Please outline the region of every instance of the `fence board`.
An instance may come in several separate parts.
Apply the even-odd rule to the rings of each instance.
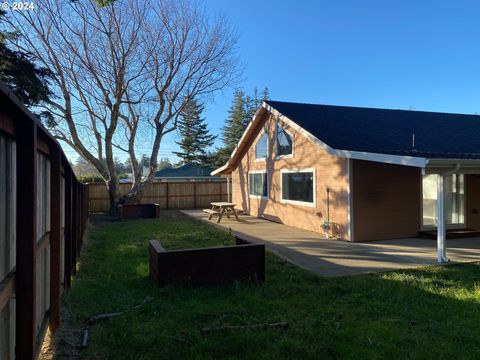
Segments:
[[[33,359],[37,357],[49,322],[51,315],[55,315],[51,308],[52,294],[57,302],[58,309],[58,289],[66,276],[70,285],[70,272],[72,264],[61,258],[60,252],[67,254],[72,247],[72,240],[81,240],[88,213],[85,187],[79,183],[74,176],[68,160],[57,142],[39,122],[6,87],[0,84],[0,184],[0,359]],[[73,187],[77,188],[80,196],[75,198],[71,197]],[[60,181],[62,171],[69,179],[68,184]],[[78,209],[79,218],[72,218],[72,208]],[[50,241],[54,241],[54,250],[53,254]],[[76,229],[70,228],[73,220]],[[52,159],[57,162],[52,167]],[[58,323],[58,319],[50,324]],[[61,268],[63,262],[65,267]]]
[[[16,231],[17,235],[16,300],[16,359],[30,359],[35,352],[35,277],[36,261],[35,252],[37,217],[36,213],[37,209],[33,203],[37,196],[37,183],[36,179],[37,169],[37,125],[31,121],[23,123],[16,139],[18,148],[23,150],[17,153],[17,164],[23,165],[17,167],[17,187],[23,191],[17,191],[17,212],[22,221],[17,222]]]
[[[217,182],[154,182],[146,189],[139,203],[155,203],[159,204],[161,209],[171,209],[202,208],[209,207],[211,202],[220,201],[228,201],[227,194],[227,186],[226,182]],[[90,213],[105,213],[109,211],[110,205],[107,187],[102,183],[91,183],[87,185],[89,194],[88,200]],[[128,183],[122,183],[119,188],[122,195],[126,194],[133,184]]]

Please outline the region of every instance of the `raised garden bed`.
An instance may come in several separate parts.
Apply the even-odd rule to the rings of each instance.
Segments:
[[[253,244],[237,238],[236,245],[216,247],[166,251],[157,240],[149,240],[149,257],[150,277],[161,287],[171,284],[185,283],[190,284],[216,284],[237,281],[265,281],[265,246],[261,244]]]
[[[119,219],[127,219],[148,218],[158,218],[160,213],[160,208],[159,204],[149,203],[151,204],[128,204],[118,205],[118,215]]]

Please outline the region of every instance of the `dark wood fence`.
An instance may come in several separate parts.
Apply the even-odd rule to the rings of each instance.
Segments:
[[[158,203],[161,209],[175,209],[200,208],[211,207],[210,202],[228,201],[227,194],[227,185],[226,180],[221,182],[153,182],[145,192],[140,203]],[[88,184],[89,190],[89,209],[91,213],[97,213],[108,212],[110,207],[108,193],[106,186],[102,183],[93,183]],[[126,194],[133,184],[125,183],[120,185],[120,194]]]
[[[0,83],[0,359],[32,359],[37,356],[48,326],[54,331],[60,324],[60,296],[69,286],[82,245],[83,233],[88,215],[88,188],[77,181],[66,157],[58,143],[29,111]]]

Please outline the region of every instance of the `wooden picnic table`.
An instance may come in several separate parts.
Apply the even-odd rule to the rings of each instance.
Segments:
[[[209,214],[209,218],[207,219],[211,220],[213,216],[214,215],[218,215],[217,222],[219,224],[222,218],[225,214],[229,219],[231,214],[233,214],[238,222],[239,220],[238,216],[234,208],[236,205],[235,203],[225,202],[213,202],[211,203],[212,207],[211,209],[204,209],[204,213],[205,212]]]

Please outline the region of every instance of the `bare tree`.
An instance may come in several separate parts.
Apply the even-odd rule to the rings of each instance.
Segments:
[[[175,129],[180,112],[189,99],[207,97],[236,81],[241,71],[236,48],[237,36],[223,17],[210,18],[196,0],[120,0],[101,8],[96,1],[37,0],[34,11],[12,12],[8,20],[10,26],[25,35],[17,39],[15,45],[18,49],[29,52],[40,65],[52,70],[55,96],[46,106],[53,116],[48,125],[57,138],[69,145],[96,168],[105,180],[110,196],[111,211],[115,212],[118,202],[137,202],[154,178],[162,137]],[[129,155],[134,181],[129,193],[120,198],[118,177],[114,164],[114,151],[122,151]],[[149,173],[143,180],[136,152],[138,142],[144,145],[149,138],[151,145]]]

